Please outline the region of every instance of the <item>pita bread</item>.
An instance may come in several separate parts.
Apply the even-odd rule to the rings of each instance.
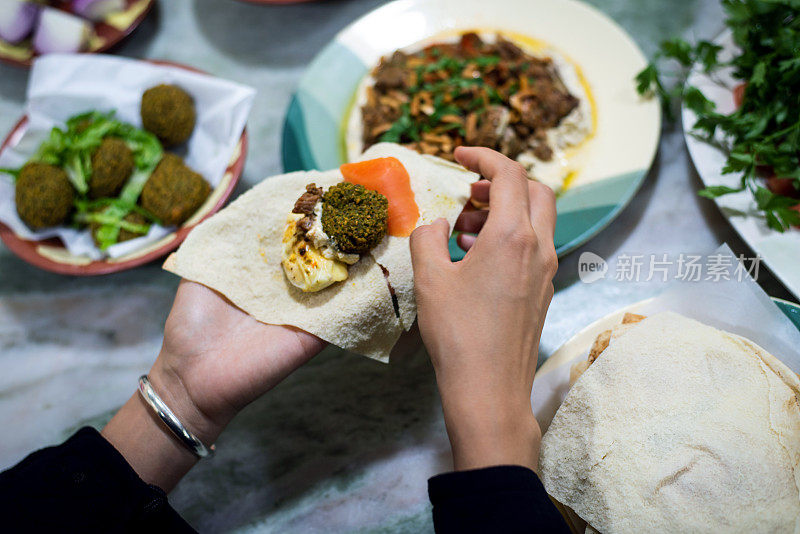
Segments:
[[[412,150],[388,143],[382,143],[371,146],[364,154],[360,160],[388,157],[395,157],[400,160],[409,172],[411,184],[420,213],[420,217],[416,226],[428,225],[438,218],[444,218],[449,222],[451,233],[455,222],[471,195],[470,184],[480,179],[477,174],[467,171],[462,167],[440,158],[419,154]],[[416,305],[413,290],[413,272],[408,238],[387,236],[371,253],[379,265],[385,267],[389,273],[389,282],[393,289],[398,300],[400,321],[405,330],[410,330],[416,317]]]
[[[311,171],[286,174],[266,179],[215,215],[196,227],[177,251],[166,260],[165,269],[218,291],[240,308],[261,322],[298,327],[342,348],[385,362],[404,328],[409,330],[416,316],[409,243],[408,238],[387,237],[369,255],[365,255],[349,269],[349,279],[315,293],[304,293],[287,281],[281,265],[281,238],[287,217],[308,182],[326,188],[344,180],[338,169],[325,172]],[[469,198],[471,182],[478,180],[476,174],[438,159],[426,157],[397,145],[379,144],[365,153],[363,159],[392,156],[400,160],[408,171],[421,215],[417,225],[426,224],[438,217],[445,217],[452,226]],[[389,283],[395,294],[400,312],[396,315]],[[388,284],[381,267],[388,271]]]
[[[665,532],[800,532],[800,380],[785,365],[752,342],[670,312],[655,315],[614,334],[604,352],[581,375],[556,414],[542,442],[540,465],[542,480],[550,495],[576,512],[596,530],[605,534],[642,531]]]

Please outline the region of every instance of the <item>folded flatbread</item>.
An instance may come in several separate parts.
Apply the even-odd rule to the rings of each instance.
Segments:
[[[552,497],[575,512],[595,530],[606,534],[636,532],[800,532],[800,380],[783,363],[748,340],[667,311],[611,331],[607,344],[577,379],[542,440],[540,467],[543,484]]]
[[[281,266],[282,236],[287,217],[308,182],[327,188],[344,180],[339,170],[296,172],[268,178],[193,230],[179,249],[166,260],[165,269],[218,291],[244,311],[263,323],[295,326],[345,349],[386,362],[393,347],[404,329],[410,329],[416,316],[409,239],[387,235],[380,244],[350,268],[348,279],[315,293],[304,293],[288,282]],[[470,184],[478,179],[477,175],[442,159],[424,156],[395,144],[384,143],[373,146],[362,156],[362,160],[391,156],[397,158],[407,170],[420,214],[417,226],[427,224],[440,217],[448,220],[451,228],[470,196]],[[397,302],[397,314],[393,301],[392,290]]]

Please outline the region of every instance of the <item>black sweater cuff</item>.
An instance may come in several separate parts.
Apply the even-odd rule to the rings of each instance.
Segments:
[[[449,473],[436,476],[429,480],[429,496],[434,508],[433,512],[434,526],[437,533],[481,533],[486,532],[523,533],[540,532],[569,533],[569,529],[558,511],[550,500],[538,476],[530,469],[520,466],[497,466],[481,469]]]
[[[12,468],[0,474],[0,517],[14,525],[30,530],[103,532],[120,531],[124,532],[150,528],[168,528],[175,532],[195,532],[171,507],[163,490],[142,481],[120,453],[93,428],[84,427],[63,444],[34,452]]]

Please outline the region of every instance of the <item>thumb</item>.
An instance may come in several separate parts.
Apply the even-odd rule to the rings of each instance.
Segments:
[[[445,263],[450,263],[450,258],[448,246],[449,232],[449,224],[445,219],[439,218],[429,225],[424,225],[415,229],[410,238],[410,245],[412,264],[415,274],[430,268],[436,269]]]

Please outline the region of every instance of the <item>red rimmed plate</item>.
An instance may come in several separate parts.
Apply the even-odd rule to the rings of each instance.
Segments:
[[[248,136],[245,128],[220,184],[214,189],[206,202],[183,226],[159,240],[121,257],[96,260],[71,255],[58,238],[36,241],[23,239],[0,221],[0,238],[11,251],[29,264],[54,273],[77,276],[90,276],[108,274],[127,270],[150,262],[164,256],[177,248],[195,226],[222,208],[232,193],[242,174],[248,147]],[[18,144],[27,128],[28,122],[27,116],[23,116],[8,135],[0,146],[1,153],[6,147]],[[171,66],[202,73],[199,69],[166,61],[150,61],[155,64]]]
[[[113,22],[119,17],[120,19],[129,18],[122,23],[112,24],[104,22],[98,22],[94,24],[94,35],[91,41],[88,53],[102,53],[116,45],[134,31],[146,17],[155,4],[155,0],[126,0],[127,4],[126,10],[114,16]],[[22,45],[11,45],[0,40],[0,61],[22,68],[29,68],[34,60],[38,55],[32,50],[32,46],[29,40],[24,41]]]

